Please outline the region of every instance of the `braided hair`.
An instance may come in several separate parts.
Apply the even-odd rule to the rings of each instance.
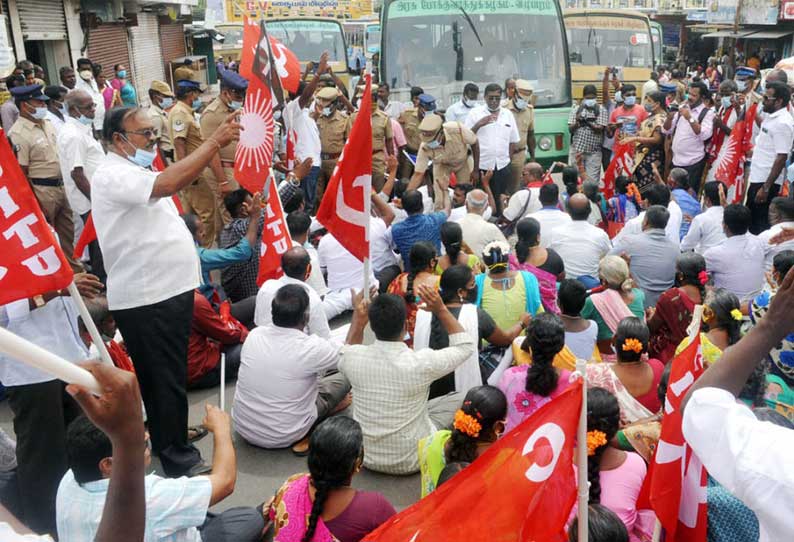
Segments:
[[[738,320],[734,318],[732,312],[735,310],[741,310],[740,301],[736,295],[723,288],[716,288],[710,292],[704,302],[706,306],[710,309],[713,315],[713,319],[708,325],[709,329],[724,329],[728,334],[728,342],[729,346],[738,342],[741,337],[741,328],[742,320]]]
[[[418,241],[412,245],[409,255],[410,271],[407,277],[407,284],[404,298],[407,304],[414,304],[416,300],[414,292],[414,281],[416,276],[419,272],[424,271],[430,266],[433,259],[436,258],[436,250],[433,244],[427,241]]]
[[[325,503],[331,491],[349,484],[357,463],[363,459],[363,434],[360,425],[350,417],[336,416],[327,419],[316,427],[310,438],[308,465],[312,484],[316,491],[306,530],[301,542],[312,542],[318,521],[322,513]]]
[[[589,504],[600,504],[601,493],[600,480],[600,461],[609,443],[615,436],[619,428],[620,420],[620,408],[616,397],[605,388],[595,387],[587,390],[587,426],[588,432],[597,430],[605,434],[606,442],[595,449],[595,453],[588,456],[588,480],[590,484],[589,495]]]
[[[447,221],[442,224],[440,228],[440,238],[442,243],[449,258],[450,265],[456,265],[462,249],[462,230],[459,224],[451,221]]]
[[[472,278],[473,274],[472,270],[466,265],[458,264],[460,265],[453,265],[446,269],[441,276],[439,283],[439,293],[442,300],[445,304],[458,301],[458,292],[462,289],[466,289],[469,282]]]
[[[471,388],[467,393],[460,409],[462,413],[475,419],[482,426],[477,437],[473,436],[459,428],[455,424],[450,437],[449,444],[445,451],[445,458],[447,463],[458,462],[473,462],[477,457],[477,443],[489,439],[496,423],[504,421],[507,414],[507,401],[503,391],[493,386],[486,385]]]
[[[545,397],[550,395],[557,385],[559,376],[553,365],[554,357],[565,347],[565,329],[562,321],[558,316],[551,313],[543,313],[532,319],[527,329],[527,335],[521,346],[522,350],[530,352],[532,356],[532,364],[528,367],[525,387],[526,391]]]
[[[540,229],[540,224],[535,218],[528,217],[520,220],[516,226],[517,242],[515,246],[516,256],[519,263],[525,263],[530,254],[531,249],[539,245]]]
[[[698,287],[701,297],[701,303],[706,297],[706,284],[708,284],[708,280],[704,282],[702,278],[708,279],[706,268],[705,260],[702,255],[695,252],[684,252],[676,259],[676,271],[675,284],[679,287],[687,285]]]

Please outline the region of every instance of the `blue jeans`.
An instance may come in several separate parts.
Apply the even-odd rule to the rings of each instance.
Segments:
[[[309,210],[313,209],[315,202],[318,180],[320,170],[320,166],[313,166],[305,178],[301,180],[301,187],[304,194],[305,204],[305,208]]]
[[[589,275],[584,275],[575,278],[584,285],[586,289],[590,290],[599,286],[601,282],[596,278]]]

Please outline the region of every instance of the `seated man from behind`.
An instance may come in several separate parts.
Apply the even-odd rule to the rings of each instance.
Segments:
[[[233,508],[208,519],[208,509],[233,493],[236,480],[236,459],[231,437],[231,423],[228,415],[212,405],[206,405],[207,414],[202,424],[214,435],[214,451],[211,475],[205,476],[165,478],[152,474],[145,477],[146,512],[145,541],[150,542],[175,540],[205,542],[229,540],[254,542],[260,540],[264,525],[263,517],[257,509],[245,507]],[[110,439],[85,417],[79,417],[70,424],[66,434],[67,456],[70,469],[64,476],[58,490],[56,503],[58,536],[61,542],[83,542],[95,539],[114,466]],[[136,452],[144,455],[147,469],[151,460],[150,447],[146,446]]]
[[[256,248],[259,244],[265,214],[259,212],[259,217],[255,241],[251,246],[254,250],[252,256],[247,260],[232,264],[221,270],[221,281],[224,291],[233,303],[257,294],[258,287],[256,280],[259,266],[258,250]],[[246,189],[238,189],[226,195],[224,199],[224,206],[231,216],[231,220],[222,230],[220,236],[220,247],[224,249],[233,247],[246,237],[251,223],[251,216],[254,212],[252,195]]]
[[[338,367],[349,381],[353,391],[353,418],[361,424],[364,435],[364,465],[371,470],[392,474],[409,474],[419,471],[418,454],[418,441],[452,424],[454,414],[463,400],[461,394],[453,393],[428,401],[429,387],[432,382],[452,372],[475,352],[476,347],[470,336],[443,303],[438,293],[424,285],[418,285],[417,291],[429,310],[436,316],[449,336],[449,347],[439,350],[425,349],[418,352],[411,349],[403,342],[406,332],[406,307],[403,298],[392,294],[381,294],[373,300],[368,312],[370,325],[377,339],[372,345],[346,347]]]
[[[259,326],[251,332],[243,346],[241,363],[232,412],[236,430],[248,443],[265,448],[281,448],[295,443],[294,452],[302,454],[307,450],[307,436],[315,423],[346,407],[350,385],[345,377],[336,371],[340,352],[343,346],[341,342],[305,332],[309,320],[310,298],[305,285],[287,284],[278,289],[271,304],[272,325]],[[356,309],[347,337],[347,343],[361,343],[365,321]],[[363,295],[356,295],[355,306],[363,303]]]

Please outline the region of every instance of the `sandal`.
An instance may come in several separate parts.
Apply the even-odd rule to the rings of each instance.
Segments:
[[[187,430],[188,436],[188,442],[193,443],[198,441],[205,437],[208,433],[207,428],[202,425],[197,425],[195,426],[189,426]]]
[[[306,457],[309,453],[309,437],[307,436],[293,445],[291,449],[294,454],[299,457]]]

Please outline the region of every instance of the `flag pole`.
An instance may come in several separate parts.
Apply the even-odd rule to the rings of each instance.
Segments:
[[[220,405],[219,407],[222,412],[225,411],[225,407],[226,367],[226,358],[225,353],[222,352],[219,360],[220,366],[220,397],[219,401]]]
[[[109,353],[99,331],[90,314],[74,281],[72,281],[68,287],[69,293],[77,307],[84,324],[91,337],[93,343],[96,347],[99,353],[102,362],[106,363],[112,366],[114,365]]]
[[[578,542],[587,542],[589,533],[589,508],[588,454],[587,439],[587,396],[586,359],[576,359],[576,370],[580,375],[582,382],[582,402],[577,437],[578,494]]]
[[[654,530],[652,540],[654,542],[660,542],[662,529],[662,526],[658,518],[655,521]]]
[[[368,256],[364,258],[363,264],[364,281],[363,279],[364,297],[366,301],[370,301],[370,270],[371,264],[369,255],[370,233],[371,211],[372,183],[372,177],[370,176],[369,186],[365,186],[364,198],[363,199],[365,223],[364,225],[365,231],[365,240],[368,248],[367,252]],[[364,70],[366,88],[371,89],[371,74]],[[371,123],[372,110],[373,105],[370,101],[370,111],[368,115],[369,122]]]

